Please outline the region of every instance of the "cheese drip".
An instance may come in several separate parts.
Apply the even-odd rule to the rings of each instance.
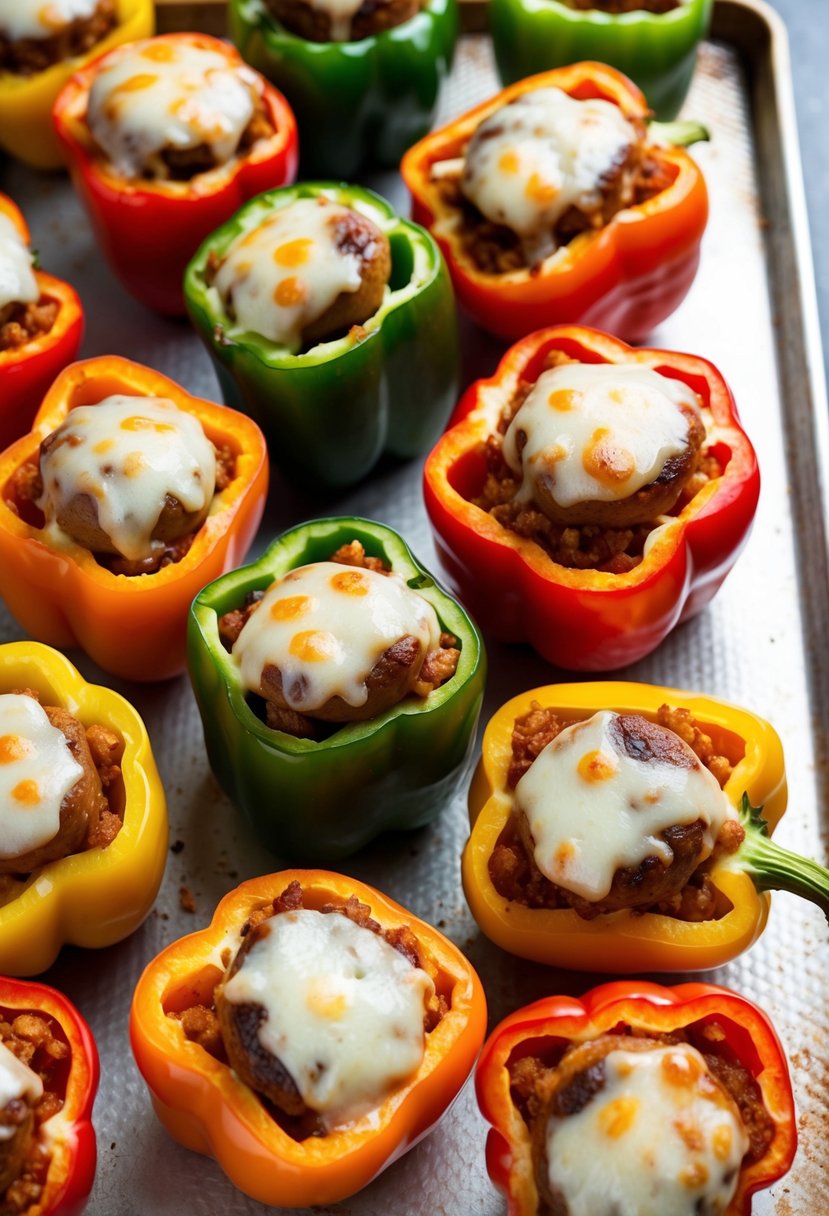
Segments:
[[[616,869],[637,866],[651,855],[670,865],[674,854],[660,834],[673,825],[688,825],[701,819],[706,826],[701,861],[710,855],[724,822],[737,814],[717,782],[682,739],[674,738],[685,759],[679,764],[653,758],[643,761],[626,754],[613,727],[619,715],[606,710],[565,729],[542,751],[515,787],[515,807],[526,816],[535,847],[533,856],[541,872],[556,885],[594,903],[608,896]]]
[[[31,696],[11,693],[0,695],[0,859],[19,858],[52,840],[59,832],[61,807],[64,799],[82,775],[82,766],[76,761],[62,732],[51,724],[42,706]]]
[[[737,1188],[740,1166],[749,1141],[735,1103],[710,1072],[702,1055],[688,1044],[678,1044],[643,1052],[611,1051],[604,1060],[605,1084],[578,1113],[549,1120],[545,1133],[550,1188],[564,1196],[569,1216],[723,1216]]]
[[[233,242],[215,278],[215,286],[226,306],[231,309],[238,329],[256,333],[295,352],[301,349],[303,329],[321,317],[343,292],[356,292],[361,286],[361,258],[356,252],[340,250],[336,238],[336,223],[350,215],[349,209],[324,198],[298,200],[276,211],[255,229]]]
[[[26,39],[46,40],[59,34],[74,21],[91,17],[96,10],[99,0],[0,0],[0,32],[12,41],[18,41]]]
[[[33,259],[30,251],[18,230],[7,216],[0,214],[0,310],[12,303],[34,303],[39,299],[40,293],[33,270]]]
[[[363,5],[364,0],[306,0],[311,7],[328,15],[330,20],[330,40],[337,42],[348,41],[351,37],[351,26],[354,17]],[[372,8],[384,8],[390,0],[374,0]]]
[[[206,48],[159,39],[135,43],[110,53],[101,64],[90,91],[87,119],[92,135],[118,175],[133,178],[155,173],[154,160],[164,149],[180,151],[207,146],[217,165],[225,164],[236,152],[240,139],[252,117],[262,86],[258,76],[246,66],[230,62],[224,54]]]
[[[324,1116],[331,1125],[358,1118],[418,1068],[423,1058],[425,1001],[435,992],[431,978],[371,930],[357,925],[343,916],[302,909],[278,914],[267,921],[267,935],[252,946],[234,977],[225,986],[224,995],[232,1004],[261,1004],[267,1015],[258,1028],[259,1042],[285,1066],[306,1105]]]
[[[0,1041],[0,1115],[10,1102],[23,1100],[32,1108],[43,1095],[43,1084],[38,1075],[21,1060],[4,1044]],[[11,1139],[17,1130],[16,1126],[0,1124],[0,1142]]]
[[[510,467],[524,477],[517,498],[527,500],[537,498],[536,488],[540,483],[561,508],[587,501],[609,501],[627,498],[656,479],[670,459],[681,455],[687,450],[689,422],[681,406],[699,412],[698,396],[686,385],[649,369],[626,365],[568,363],[544,372],[516,413],[505,434],[502,454]],[[523,449],[519,449],[519,434],[527,437]]]
[[[637,142],[637,132],[615,104],[599,99],[575,100],[558,88],[539,88],[496,110],[479,124],[468,145],[461,185],[464,193],[490,221],[507,226],[521,238],[527,260],[532,264],[550,255],[557,248],[553,228],[572,205],[585,210],[600,204],[603,181],[627,158],[629,148]]]
[[[40,458],[44,492],[38,504],[45,514],[47,527],[63,537],[55,519],[76,495],[89,495],[96,503],[99,524],[117,550],[128,560],[142,560],[163,545],[151,538],[168,496],[179,501],[187,512],[203,511],[213,498],[216,472],[215,452],[198,419],[163,398],[116,395],[103,399],[98,405],[73,408],[58,432],[59,440]]]
[[[418,640],[423,656],[439,645],[441,629],[433,607],[394,573],[387,575],[330,562],[321,562],[297,568],[272,584],[240,633],[231,653],[239,664],[243,687],[259,693],[264,667],[277,666],[282,674],[283,694],[288,705],[299,712],[311,714],[336,695],[355,708],[364,705],[368,698],[366,679],[380,657],[391,646],[409,634]]]

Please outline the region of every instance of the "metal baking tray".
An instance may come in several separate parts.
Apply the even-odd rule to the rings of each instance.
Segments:
[[[754,0],[716,0],[712,41],[704,45],[686,113],[707,123],[713,141],[695,150],[710,183],[711,218],[698,279],[681,309],[653,335],[652,344],[706,355],[721,368],[735,391],[745,425],[758,449],[764,481],[759,513],[748,547],[714,604],[697,619],[676,630],[656,653],[620,676],[703,691],[744,704],[772,720],[786,744],[791,806],[777,837],[792,848],[818,855],[829,776],[829,634],[826,623],[829,441],[821,353],[785,29],[769,7]],[[131,992],[143,965],[170,941],[207,923],[218,899],[241,879],[280,868],[217,787],[207,763],[195,704],[186,677],[156,686],[114,685],[133,701],[147,722],[168,795],[172,844],[166,877],[155,909],[142,928],[123,944],[97,953],[68,949],[44,978],[69,994],[90,1020],[102,1054],[102,1083],[95,1111],[100,1161],[89,1216],[252,1216],[269,1210],[236,1192],[215,1163],[178,1147],[158,1125],[128,1049],[127,1024]],[[802,1141],[788,1178],[754,1200],[756,1216],[825,1216],[829,1212],[827,1095],[829,1023],[827,930],[818,912],[779,894],[764,936],[749,954],[709,976],[756,999],[771,1014],[790,1053]],[[102,263],[83,213],[66,180],[9,165],[0,170],[0,186],[22,204],[45,267],[77,285],[89,318],[84,354],[119,353],[147,362],[201,395],[216,398],[217,386],[207,357],[188,325],[155,318],[125,294]],[[343,866],[348,873],[376,885],[446,932],[470,955],[486,986],[492,1024],[523,1003],[556,992],[578,993],[600,978],[559,972],[514,959],[486,941],[465,907],[458,862],[468,829],[464,798],[458,797],[429,829],[386,838]],[[485,1176],[484,1128],[469,1084],[435,1132],[358,1196],[321,1212],[362,1216],[499,1216],[505,1207]],[[384,468],[366,484],[333,503],[305,500],[275,477],[256,553],[284,527],[314,515],[340,512],[380,518],[401,530],[427,565],[436,558],[421,498],[419,463]],[[490,47],[484,36],[465,36],[443,105],[441,122],[497,89]],[[491,645],[487,713],[519,691],[564,677],[527,649]],[[464,338],[467,377],[491,373],[500,353],[497,344],[466,324]],[[369,181],[405,210],[408,203],[395,173]],[[20,629],[0,610],[0,642],[21,637]],[[87,678],[113,684],[82,655],[72,654]],[[195,895],[196,913],[183,912],[178,899],[183,884]]]

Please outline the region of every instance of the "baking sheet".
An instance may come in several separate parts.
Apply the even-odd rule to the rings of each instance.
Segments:
[[[784,739],[790,782],[790,809],[775,838],[801,852],[820,854],[829,771],[829,658],[826,495],[826,405],[784,33],[771,11],[751,0],[717,0],[714,30],[725,40],[705,45],[686,112],[712,128],[712,143],[694,150],[708,177],[712,209],[700,273],[687,302],[653,337],[652,344],[703,354],[717,364],[731,383],[760,460],[764,486],[755,528],[745,553],[714,603],[701,617],[675,631],[657,653],[617,676],[703,691],[741,703],[770,718]],[[100,1161],[89,1216],[244,1216],[272,1211],[236,1192],[215,1163],[178,1147],[158,1125],[127,1045],[130,994],[144,964],[168,942],[207,923],[218,899],[242,879],[279,868],[218,789],[207,764],[195,704],[186,678],[150,687],[112,681],[81,655],[72,655],[86,677],[115,686],[132,700],[146,720],[169,799],[171,843],[177,842],[157,904],[144,926],[121,945],[99,952],[66,951],[44,978],[69,994],[90,1021],[101,1051],[102,1081],[95,1112]],[[785,894],[776,896],[768,929],[751,953],[706,977],[752,996],[771,1014],[790,1053],[802,1141],[792,1173],[753,1203],[757,1216],[825,1216],[829,1211],[829,1067],[827,1057],[829,946],[821,914]],[[75,283],[89,318],[84,354],[120,353],[149,363],[198,394],[216,398],[217,388],[208,358],[186,324],[156,319],[128,297],[101,263],[84,216],[64,178],[9,166],[0,171],[0,187],[22,204],[45,268]],[[491,1025],[519,1005],[554,992],[579,993],[600,978],[559,972],[513,958],[487,943],[467,911],[460,883],[459,858],[468,831],[464,800],[458,797],[433,826],[413,834],[387,837],[341,868],[382,889],[443,930],[468,953],[486,985]],[[469,1084],[435,1132],[358,1196],[339,1205],[313,1210],[355,1216],[500,1216],[505,1206],[486,1178],[483,1154],[485,1130]],[[354,493],[324,504],[304,498],[275,478],[255,554],[283,528],[314,515],[343,512],[382,519],[401,531],[427,566],[436,562],[420,492],[420,464],[388,467]],[[511,695],[539,684],[567,678],[525,648],[492,646],[485,717]],[[490,95],[497,88],[488,41],[476,35],[464,38],[440,121]],[[464,326],[467,377],[491,373],[501,349],[472,326]],[[405,211],[406,199],[395,174],[370,181]],[[24,636],[0,607],[0,642]],[[183,884],[195,895],[196,913],[182,911],[178,893]]]

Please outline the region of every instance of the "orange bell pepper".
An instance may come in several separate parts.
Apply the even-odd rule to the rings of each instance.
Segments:
[[[449,1106],[469,1076],[485,1033],[486,1013],[484,993],[477,975],[459,950],[439,932],[369,886],[345,876],[318,870],[292,870],[247,881],[222,899],[208,928],[172,943],[147,966],[136,988],[129,1025],[135,1060],[149,1088],[156,1113],[170,1134],[186,1147],[215,1158],[234,1184],[260,1203],[290,1207],[332,1203],[353,1195],[424,1136]],[[222,973],[221,951],[240,941],[239,930],[253,911],[268,904],[296,879],[302,884],[307,906],[319,906],[328,901],[343,902],[355,894],[384,929],[408,925],[436,964],[444,981],[449,1010],[427,1037],[425,1053],[419,1069],[366,1117],[325,1135],[298,1142],[280,1127],[256,1094],[225,1064],[185,1037],[179,1022],[167,1015],[210,1000]]]
[[[143,681],[169,678],[184,670],[187,614],[191,600],[208,582],[241,563],[259,525],[267,492],[268,468],[264,438],[255,423],[240,413],[190,395],[162,374],[122,358],[109,356],[74,363],[58,377],[39,409],[32,431],[1,455],[0,464],[0,593],[17,621],[31,636],[61,648],[80,646],[102,669],[125,678]],[[9,479],[20,466],[36,459],[41,441],[61,424],[73,407],[95,403],[114,393],[162,396],[199,419],[207,435],[216,445],[229,445],[237,461],[232,483],[216,497],[210,514],[183,559],[149,575],[117,576],[98,564],[91,552],[71,541],[58,548],[48,540],[44,528],[28,523],[16,513],[10,497]]]

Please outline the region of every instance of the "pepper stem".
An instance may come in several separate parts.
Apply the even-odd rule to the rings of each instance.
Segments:
[[[744,793],[739,811],[741,822],[746,831],[746,836],[737,854],[738,860],[744,870],[752,879],[758,891],[784,890],[806,899],[817,905],[829,920],[829,871],[817,862],[788,850],[771,840],[768,833],[768,825],[762,814],[762,807],[756,808],[751,805],[748,795]]]
[[[649,138],[652,143],[663,146],[674,146],[687,147],[696,142],[710,141],[710,134],[707,128],[698,121],[690,120],[662,122],[651,121],[648,125]]]

